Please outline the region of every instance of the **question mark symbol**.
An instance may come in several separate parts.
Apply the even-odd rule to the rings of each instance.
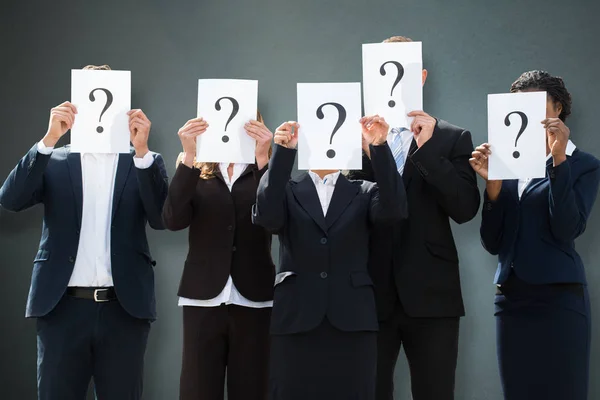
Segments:
[[[394,90],[403,77],[404,73],[404,68],[401,63],[400,63],[396,61],[388,61],[384,63],[381,66],[379,71],[382,76],[385,76],[386,74],[385,66],[388,64],[392,64],[396,66],[397,72],[396,78],[393,84],[391,89],[390,96],[392,96]],[[389,107],[393,108],[396,104],[394,100],[390,100],[388,103]]]
[[[508,114],[505,118],[504,122],[507,127],[511,126],[510,117],[511,115],[516,114],[520,116],[521,118],[521,126],[517,136],[515,140],[515,147],[517,147],[517,144],[518,140],[525,130],[528,124],[528,117],[523,112],[519,111],[513,111]],[[516,149],[513,153],[513,157],[515,158],[519,158],[520,154]]]
[[[220,104],[221,100],[225,99],[230,101],[232,104],[232,110],[230,115],[226,123],[225,127],[225,131],[226,131],[228,126],[231,121],[237,114],[239,110],[239,104],[237,100],[231,97],[222,97],[217,100],[215,104],[215,109],[220,112],[222,108]],[[222,142],[226,143],[229,141],[229,137],[225,134],[222,138]]]
[[[337,109],[338,113],[338,119],[330,137],[330,146],[332,143],[332,139],[335,134],[343,124],[346,118],[346,110],[341,104],[332,102],[328,102],[323,104],[319,106],[316,112],[316,116],[321,120],[325,118],[324,117],[323,108],[328,105],[332,105]],[[329,149],[326,153],[328,158],[334,158],[336,154],[333,149]]]
[[[89,95],[89,100],[94,103],[96,99],[93,93],[99,90],[104,92],[106,95],[106,102],[104,107],[100,114],[99,121],[99,123],[101,123],[101,119],[103,115],[107,110],[109,108],[113,101],[113,97],[112,93],[108,90],[104,88],[96,88],[91,91]],[[102,126],[97,126],[96,131],[101,134],[104,130]]]

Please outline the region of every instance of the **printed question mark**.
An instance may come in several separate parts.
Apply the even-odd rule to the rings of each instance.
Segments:
[[[508,114],[505,118],[504,122],[507,127],[511,126],[510,117],[512,114],[516,114],[520,116],[521,118],[521,126],[517,136],[516,135],[515,143],[515,147],[517,147],[517,144],[518,140],[525,130],[528,124],[528,119],[527,115],[520,111],[513,111]],[[513,157],[515,158],[519,158],[520,154],[516,149],[513,153]]]
[[[225,132],[227,129],[228,125],[231,121],[237,114],[239,110],[239,104],[237,100],[231,97],[221,97],[216,101],[215,106],[216,111],[220,111],[222,107],[221,108],[220,102],[224,99],[229,100],[232,104],[232,110],[230,115],[225,126]],[[222,142],[226,143],[229,141],[229,137],[225,134],[222,138]]]
[[[324,117],[323,108],[328,105],[332,105],[337,109],[338,113],[338,119],[330,137],[330,146],[332,143],[332,139],[335,134],[343,124],[346,118],[346,110],[341,104],[332,102],[328,102],[323,104],[319,106],[316,112],[317,117],[322,120]],[[328,158],[334,158],[336,154],[333,149],[329,149],[326,153]]]
[[[104,107],[100,114],[99,121],[99,123],[101,123],[101,119],[103,115],[107,110],[109,108],[113,101],[113,97],[112,93],[108,90],[104,88],[96,88],[91,91],[89,95],[89,100],[94,103],[96,99],[93,93],[99,90],[103,91],[106,95],[106,102]],[[102,133],[104,129],[101,125],[96,128],[97,133]]]
[[[401,63],[400,63],[396,61],[388,61],[384,63],[381,66],[379,71],[382,76],[385,76],[386,74],[385,66],[388,64],[392,64],[396,66],[397,70],[397,73],[396,78],[393,84],[391,89],[390,96],[392,96],[394,90],[403,77],[404,73],[404,68]],[[388,103],[389,107],[393,108],[396,104],[394,100],[390,100]]]

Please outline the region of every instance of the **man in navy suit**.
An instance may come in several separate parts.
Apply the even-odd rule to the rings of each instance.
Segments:
[[[98,400],[140,399],[142,394],[143,360],[151,321],[155,319],[154,262],[149,252],[145,229],[147,221],[153,229],[163,229],[161,210],[167,194],[168,180],[162,156],[149,151],[147,142],[151,123],[141,110],[129,111],[130,140],[134,148],[130,154],[112,154],[72,153],[69,146],[53,149],[57,142],[73,125],[78,110],[71,103],[65,102],[51,110],[48,130],[42,140],[34,145],[11,172],[0,190],[0,204],[9,211],[21,211],[42,202],[45,209],[41,241],[34,262],[31,285],[25,316],[37,319],[38,365],[38,396],[40,400],[83,400],[92,376]],[[85,69],[111,69],[107,66],[89,66]]]

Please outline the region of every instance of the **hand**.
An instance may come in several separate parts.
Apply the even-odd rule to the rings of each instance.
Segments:
[[[268,161],[268,156],[269,150],[273,136],[272,132],[262,123],[255,120],[251,120],[244,125],[247,134],[251,137],[256,140],[255,156],[260,169],[262,164],[263,168]]]
[[[297,147],[298,139],[298,134],[300,125],[294,121],[289,121],[280,125],[277,129],[274,136],[274,142],[279,145],[290,149],[294,149]]]
[[[491,153],[490,145],[488,143],[484,143],[476,148],[472,153],[472,158],[469,159],[469,162],[474,171],[486,181],[486,190],[488,197],[491,201],[496,201],[500,194],[502,186],[502,180],[489,180],[488,170],[489,160]]]
[[[570,129],[565,125],[563,121],[558,118],[548,118],[542,121],[547,134],[547,142],[554,162],[554,166],[557,166],[566,160],[566,149],[569,139],[570,133]]]
[[[128,111],[129,120],[130,140],[135,149],[137,158],[142,158],[149,152],[148,143],[148,139],[151,126],[151,122],[143,112],[142,110],[138,109]]]
[[[72,128],[77,110],[74,105],[67,101],[51,109],[48,129],[43,139],[44,145],[48,147],[54,147],[58,141],[68,130]]]
[[[178,130],[178,135],[182,144],[184,155],[183,163],[187,166],[191,168],[196,154],[196,138],[207,130],[209,126],[207,122],[200,117],[187,121],[185,125]]]
[[[389,126],[386,122],[384,118],[377,115],[373,116],[366,116],[360,119],[359,121],[362,127],[363,149],[364,149],[366,145],[367,150],[369,145],[381,145],[387,141],[387,137],[389,130]]]
[[[435,118],[422,111],[413,111],[408,114],[409,117],[415,117],[411,125],[410,129],[413,134],[417,144],[418,148],[421,148],[432,136],[437,122]]]
[[[469,162],[473,170],[486,181],[488,180],[488,171],[489,157],[491,154],[490,146],[488,143],[484,143],[476,148],[472,153],[472,158],[469,159]]]

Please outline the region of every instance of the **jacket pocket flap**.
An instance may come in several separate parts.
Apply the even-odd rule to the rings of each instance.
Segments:
[[[36,262],[47,261],[49,258],[50,252],[47,250],[43,249],[39,249],[35,257],[34,262],[35,263]]]
[[[292,276],[296,276],[297,275],[295,272],[291,271],[285,271],[278,273],[275,277],[274,286],[276,286],[278,285],[288,278]]]
[[[431,254],[442,259],[453,262],[458,262],[458,257],[456,251],[452,248],[429,242],[425,242],[427,248]]]
[[[350,273],[353,286],[355,287],[368,286],[372,286],[373,282],[368,272],[364,271],[356,271]]]

